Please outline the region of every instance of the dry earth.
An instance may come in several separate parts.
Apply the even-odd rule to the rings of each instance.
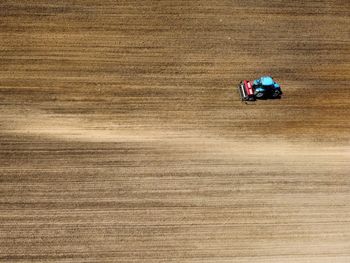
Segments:
[[[182,0],[102,0],[33,1],[1,0],[0,5],[0,262],[250,262],[335,263],[350,262],[350,17],[350,2],[345,0],[311,0],[307,1],[257,0],[186,1]],[[254,105],[243,105],[234,86],[243,78],[251,79],[263,74],[272,74],[282,86],[285,95],[281,100],[259,101]]]

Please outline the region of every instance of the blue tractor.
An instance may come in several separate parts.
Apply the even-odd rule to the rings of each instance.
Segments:
[[[262,76],[262,77],[253,81],[249,81],[245,80],[240,83],[238,87],[238,88],[240,95],[242,101],[254,101],[257,99],[267,99],[271,98],[274,99],[281,98],[282,92],[279,84],[274,81],[272,77],[268,76]]]

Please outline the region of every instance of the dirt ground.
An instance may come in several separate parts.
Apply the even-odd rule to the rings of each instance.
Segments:
[[[350,2],[345,0],[311,0],[305,1],[259,0],[171,0],[101,0],[35,1],[1,0],[0,5],[0,262],[237,262],[350,263]],[[240,103],[236,85],[241,79],[251,79],[270,73],[281,85],[285,96],[280,100],[257,101],[254,106]]]

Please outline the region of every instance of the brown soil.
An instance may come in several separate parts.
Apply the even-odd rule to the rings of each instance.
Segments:
[[[43,0],[32,1],[2,0],[0,7],[0,262],[262,262],[295,263],[350,262],[350,75],[349,2],[340,0],[317,1],[247,0],[219,1],[147,0],[143,1],[79,0],[59,2]],[[281,84],[285,96],[280,100],[257,101],[254,106],[240,103],[236,85],[242,78],[251,79],[269,73]]]

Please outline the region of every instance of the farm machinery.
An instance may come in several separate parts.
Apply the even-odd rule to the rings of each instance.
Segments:
[[[276,99],[281,98],[282,92],[279,84],[273,80],[273,78],[269,76],[262,76],[262,77],[253,81],[249,81],[247,80],[241,81],[239,85],[238,86],[239,93],[242,101],[248,102],[249,101],[254,101],[257,99]]]

